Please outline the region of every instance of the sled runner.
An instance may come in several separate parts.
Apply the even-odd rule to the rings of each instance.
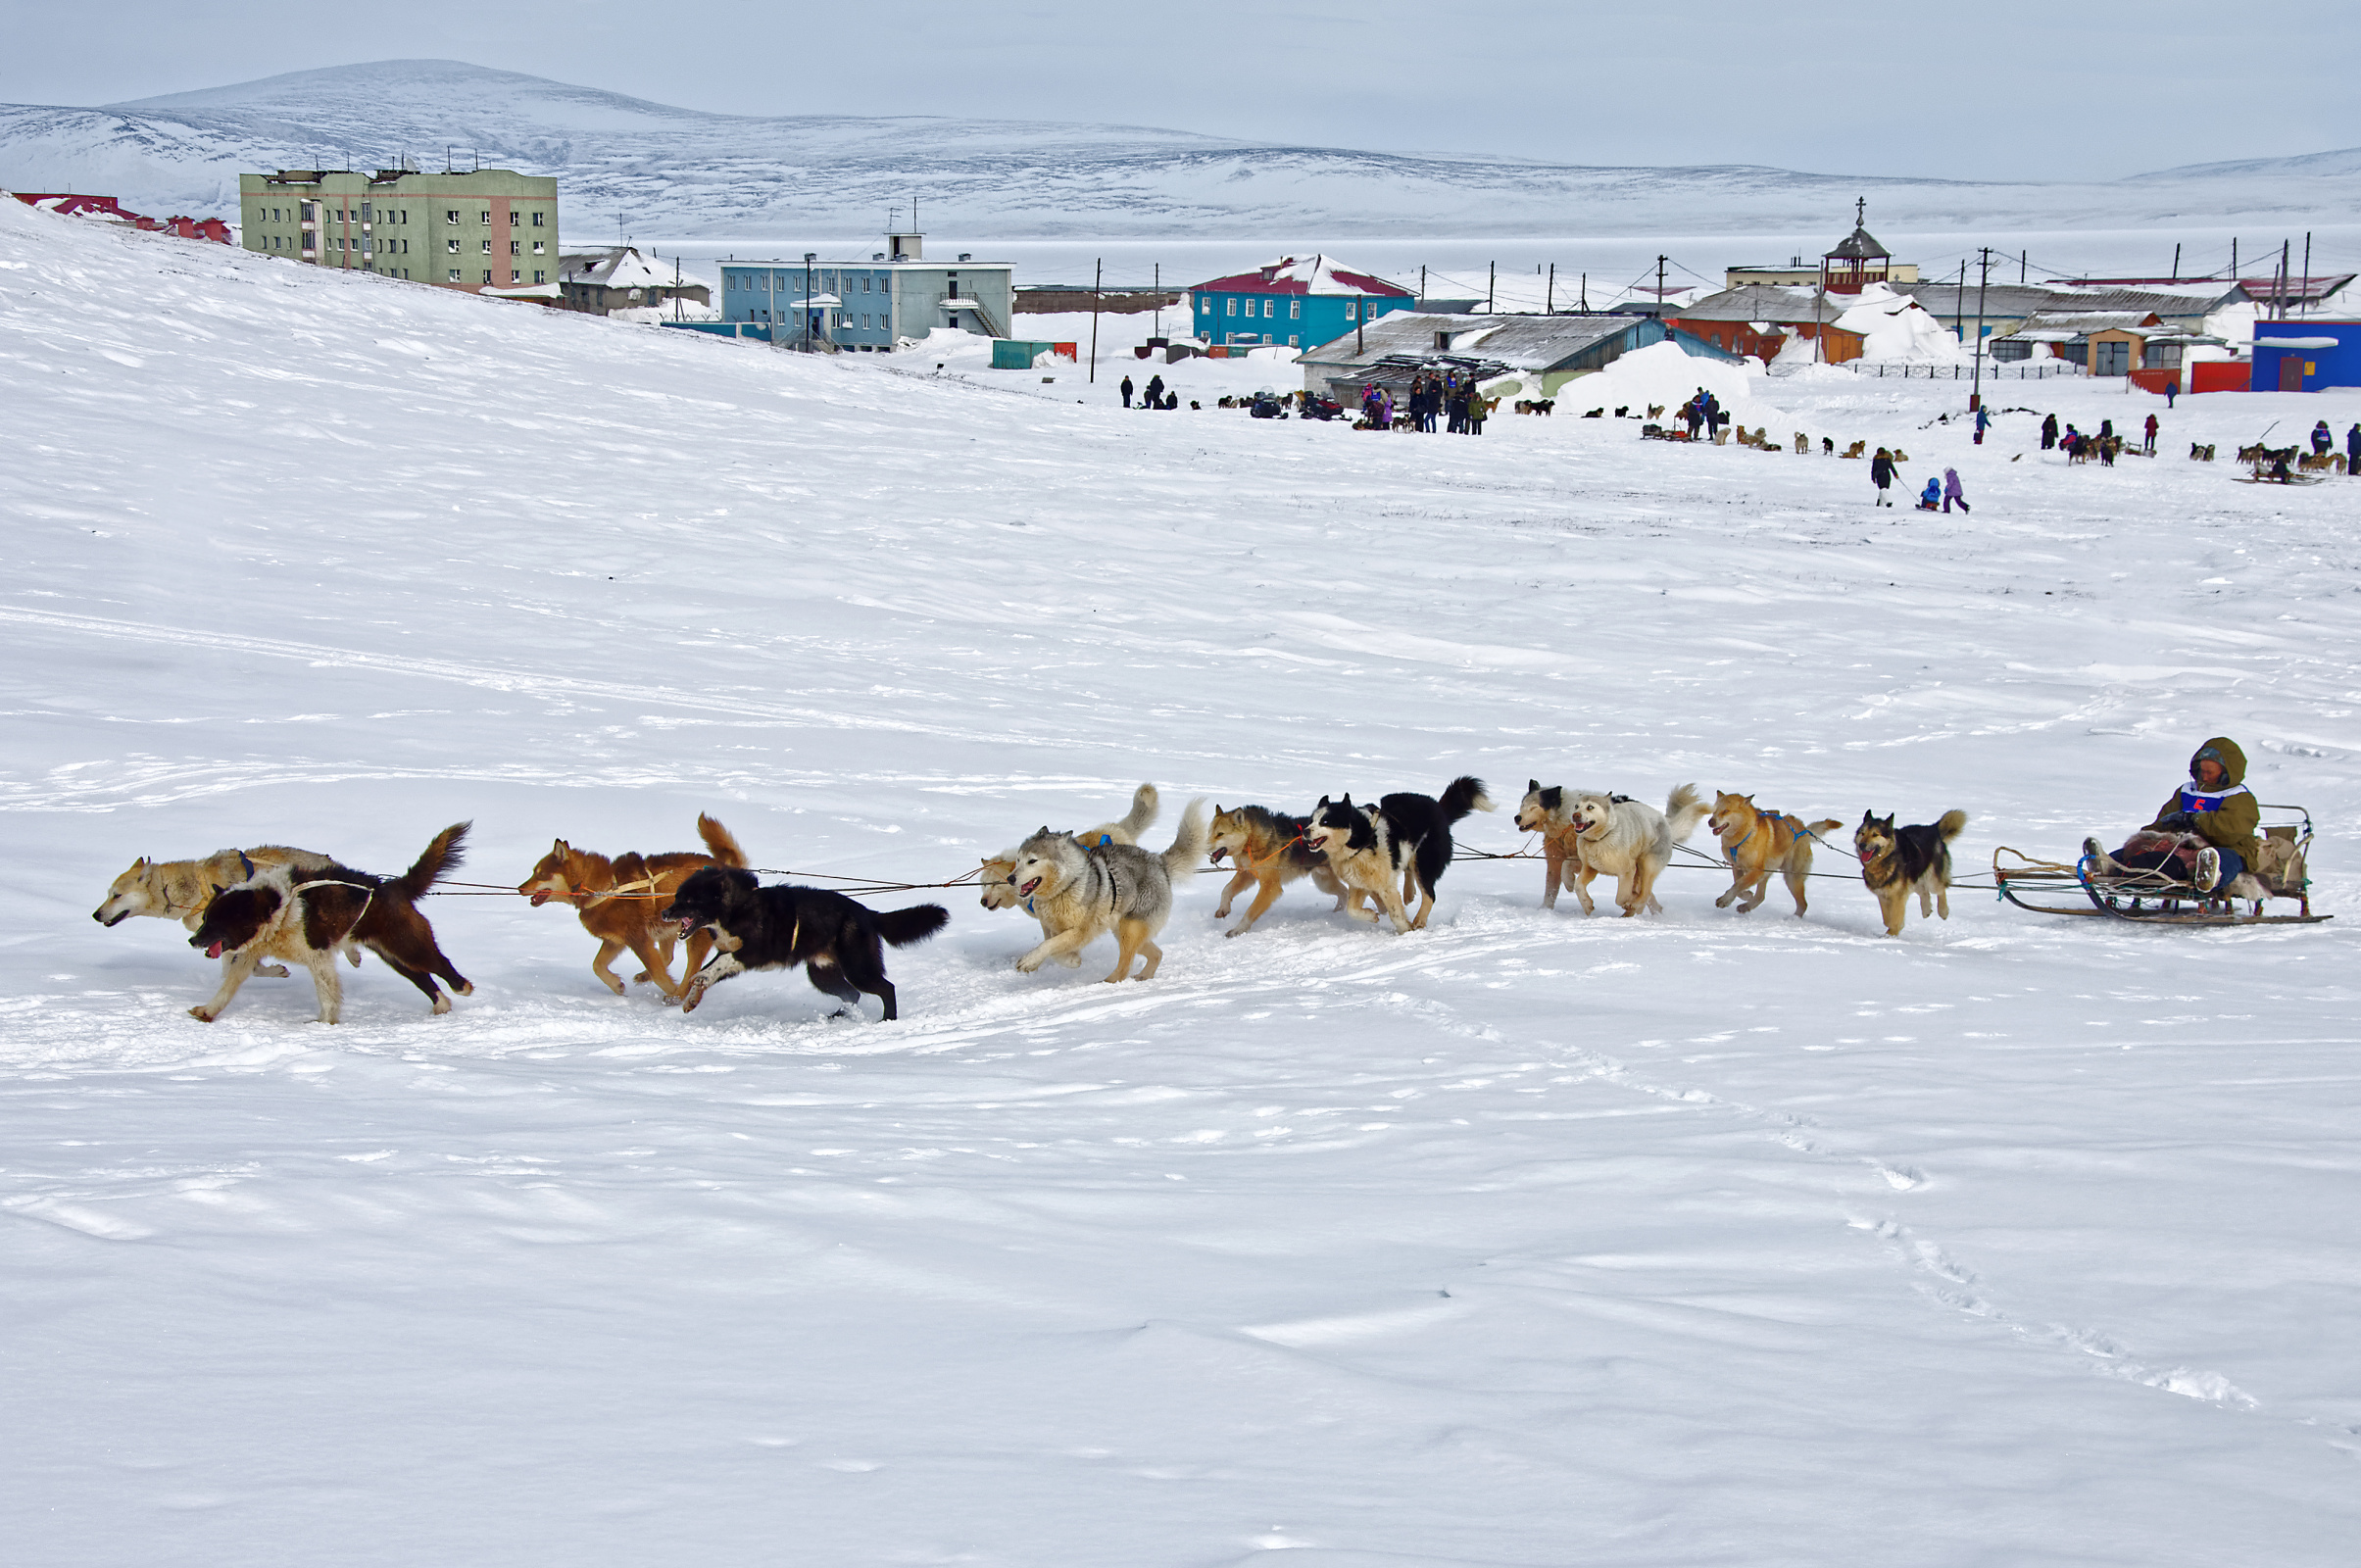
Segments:
[[[2262,899],[2233,898],[2226,887],[2207,894],[2170,869],[2099,872],[2087,857],[2073,863],[2038,860],[2005,846],[1994,850],[1993,880],[2001,899],[2032,912],[2085,916],[2104,916],[2145,923],[2217,926],[2279,923],[2318,923],[2334,917],[2309,910],[2307,858],[2314,834],[2310,816],[2303,808],[2262,805],[2265,819],[2258,837],[2261,856],[2246,872],[2268,897]],[[2269,899],[2296,900],[2298,913],[2265,914]],[[2072,899],[2079,891],[2084,903],[2051,902]]]

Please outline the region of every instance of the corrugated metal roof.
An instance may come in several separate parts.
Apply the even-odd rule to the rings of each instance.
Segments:
[[[1891,258],[1891,253],[1871,236],[1863,226],[1856,226],[1852,233],[1825,254],[1826,257],[1849,260],[1886,260]]]
[[[2201,317],[2238,299],[2236,288],[2212,284],[2208,290],[2180,292],[2144,289],[2061,287],[1993,283],[1981,292],[1985,319],[2025,318],[2043,313],[2080,313],[2117,311],[2153,312],[2164,317]],[[1896,292],[1911,296],[1933,315],[1947,321],[1956,315],[1972,320],[1978,314],[1979,285],[1971,280],[1963,290],[1955,280],[1943,282],[1898,283],[1891,285]]]
[[[1831,321],[1857,303],[1857,298],[1816,300],[1816,290],[1799,290],[1772,285],[1746,285],[1708,296],[1692,305],[1665,308],[1664,315],[1667,321],[1759,321],[1785,323]]]

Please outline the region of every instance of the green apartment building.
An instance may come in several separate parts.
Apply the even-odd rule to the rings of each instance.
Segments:
[[[240,174],[241,233],[245,249],[315,265],[350,269],[473,292],[547,287],[556,298],[561,255],[556,179],[485,168],[464,172],[281,170],[273,174]]]

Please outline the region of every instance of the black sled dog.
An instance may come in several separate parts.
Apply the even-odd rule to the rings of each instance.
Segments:
[[[1495,809],[1483,780],[1463,775],[1450,782],[1440,800],[1409,792],[1385,795],[1374,807],[1353,808],[1348,795],[1340,806],[1323,797],[1312,812],[1303,841],[1329,855],[1332,871],[1350,887],[1362,888],[1396,920],[1398,930],[1424,929],[1435,906],[1437,885],[1453,857],[1452,826],[1475,810]],[[1402,878],[1399,903],[1376,893],[1373,879],[1380,864]],[[1358,914],[1359,899],[1349,896],[1348,913],[1374,920],[1377,912]],[[1414,919],[1405,909],[1413,897],[1423,897]],[[1376,820],[1361,821],[1371,811]]]
[[[945,907],[931,903],[880,914],[836,892],[798,885],[761,886],[753,871],[707,866],[684,880],[660,918],[677,923],[682,941],[710,926],[729,951],[717,953],[684,984],[681,1011],[694,1011],[710,987],[746,970],[791,967],[802,962],[812,984],[856,1012],[863,991],[880,998],[885,1021],[898,1018],[897,994],[885,971],[882,945],[903,947],[928,939],[949,922]]]

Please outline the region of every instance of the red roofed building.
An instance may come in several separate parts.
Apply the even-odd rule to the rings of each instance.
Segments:
[[[1305,347],[1331,341],[1383,315],[1414,307],[1414,292],[1372,275],[1343,269],[1321,254],[1306,258],[1288,257],[1254,270],[1200,283],[1189,291],[1196,335],[1214,345]]]
[[[154,220],[122,208],[115,197],[69,193],[43,193],[14,192],[18,199],[28,205],[65,216],[85,217],[121,222],[144,231],[169,233],[177,237],[206,240],[226,245],[232,243],[230,229],[219,219],[197,220],[178,216],[166,220]]]

